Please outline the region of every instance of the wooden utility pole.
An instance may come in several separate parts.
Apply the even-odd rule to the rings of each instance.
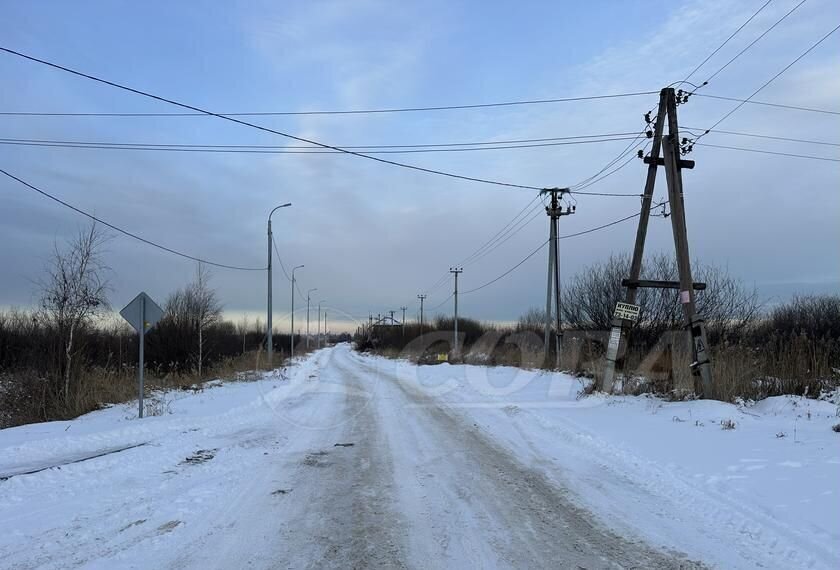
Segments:
[[[560,216],[574,214],[574,206],[568,207],[564,211],[558,200],[565,193],[569,192],[568,188],[543,189],[542,194],[550,194],[551,198],[550,205],[546,207],[546,212],[550,219],[550,228],[547,284],[544,341],[544,351],[545,363],[549,362],[551,327],[554,320],[555,331],[555,367],[560,368],[560,357],[562,346],[562,335],[560,289],[559,268],[558,220]],[[554,318],[552,318],[552,301],[555,309]]]
[[[653,132],[650,156],[643,160],[649,164],[629,278],[621,282],[626,286],[625,303],[634,306],[638,287],[678,288],[687,330],[691,333],[694,361],[691,366],[693,373],[701,375],[703,394],[710,394],[713,379],[704,322],[696,313],[694,299],[694,289],[704,289],[706,284],[694,283],[692,279],[685,216],[682,180],[682,168],[694,168],[694,161],[680,159],[680,150],[676,95],[673,88],[666,88],[661,91],[659,104]],[[641,266],[657,171],[659,165],[665,168],[673,234],[679,278],[677,283],[640,280]],[[617,313],[613,321],[607,351],[603,387],[604,391],[612,391],[617,363],[621,363],[626,347],[623,340],[631,322]],[[668,120],[668,136],[663,134],[666,116]]]
[[[401,323],[402,327],[402,337],[405,337],[405,315],[407,308],[406,306],[401,306],[400,308],[402,312],[402,319]]]

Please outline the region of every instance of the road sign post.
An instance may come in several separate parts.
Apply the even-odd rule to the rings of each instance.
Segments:
[[[163,311],[146,293],[142,292],[120,311],[120,315],[139,333],[139,353],[138,380],[139,400],[138,405],[140,418],[143,418],[144,400],[144,364],[145,334],[163,317]]]

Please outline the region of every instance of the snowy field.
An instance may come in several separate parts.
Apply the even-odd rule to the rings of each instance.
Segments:
[[[670,403],[650,397],[580,397],[581,382],[564,374],[446,364],[418,367],[407,362],[360,355],[343,345],[320,351],[288,369],[252,382],[216,383],[199,392],[176,392],[160,395],[162,415],[138,420],[135,403],[110,407],[71,421],[34,424],[0,431],[0,561],[2,568],[413,567],[618,567],[713,568],[840,568],[840,434],[831,431],[839,407],[828,402],[782,396],[743,406],[704,401]]]

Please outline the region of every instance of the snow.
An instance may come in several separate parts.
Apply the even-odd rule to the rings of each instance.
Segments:
[[[570,375],[505,367],[489,368],[465,365],[414,366],[406,362],[398,364],[402,381],[435,396],[474,421],[527,462],[576,491],[583,504],[627,532],[638,532],[649,540],[687,553],[690,557],[725,568],[756,567],[777,568],[840,568],[840,435],[830,429],[840,421],[840,406],[824,401],[787,396],[770,398],[747,407],[714,401],[667,402],[655,397],[602,396],[579,397],[585,382]],[[725,420],[735,421],[735,429],[721,429]]]
[[[840,568],[840,435],[830,429],[839,421],[837,404],[785,396],[740,406],[712,401],[667,402],[653,397],[581,396],[582,381],[567,375],[509,368],[443,364],[418,367],[408,362],[356,354],[342,345],[319,352],[255,381],[217,383],[201,391],[160,394],[165,414],[138,420],[135,402],[104,409],[71,421],[42,423],[0,430],[0,498],[0,566],[16,568],[103,568],[275,566],[305,567],[320,559],[324,566],[344,567],[358,561],[334,556],[348,543],[364,553],[367,564],[385,566],[408,556],[410,566],[515,566],[526,559],[500,557],[496,542],[484,538],[506,530],[493,513],[511,507],[499,497],[487,508],[479,479],[465,486],[470,466],[482,467],[462,449],[473,435],[495,443],[520,465],[539,473],[619,535],[720,568]],[[429,407],[451,414],[463,428],[449,429]],[[370,526],[380,512],[388,512],[389,525]],[[374,550],[358,547],[362,539],[379,545]],[[463,430],[467,435],[451,444],[443,442]],[[726,419],[735,423],[734,429],[721,428]]]

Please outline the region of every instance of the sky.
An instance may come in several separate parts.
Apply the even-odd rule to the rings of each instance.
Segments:
[[[436,144],[637,132],[644,127],[643,114],[657,105],[659,89],[684,78],[765,2],[761,0],[561,3],[329,1],[329,2],[3,1],[2,46],[217,113],[334,110],[456,105],[652,91],[649,95],[571,102],[456,110],[376,114],[264,116],[245,118],[266,127],[333,145]],[[266,266],[266,218],[274,205],[294,203],[273,215],[274,236],[284,267],[300,266],[297,285],[334,314],[336,329],[406,305],[409,319],[418,314],[417,294],[428,291],[427,308],[434,314],[452,311],[450,279],[432,287],[533,201],[537,191],[458,180],[339,154],[273,154],[140,151],[2,145],[0,168],[120,227],[188,254],[229,265]],[[840,292],[840,163],[746,152],[697,145],[691,155],[696,169],[683,172],[688,234],[692,260],[721,266],[772,302],[797,293]],[[282,137],[212,117],[62,117],[0,116],[0,138],[175,144],[256,145],[300,144]],[[37,282],[54,248],[88,223],[85,218],[3,176],[0,180],[0,307],[28,307],[38,302]],[[594,174],[628,146],[623,140],[590,144],[460,152],[393,154],[379,156],[431,169],[537,187],[567,187]],[[180,109],[0,52],[0,112],[174,112]],[[840,22],[840,5],[830,0],[808,0],[699,92],[744,99]],[[103,254],[110,268],[111,304],[118,310],[142,290],[160,301],[193,278],[197,264],[116,234]],[[840,111],[840,35],[838,31],[755,96],[755,100]],[[459,299],[460,314],[484,320],[510,321],[545,301],[546,249],[497,282]],[[719,125],[719,129],[840,144],[840,116],[746,104]],[[467,266],[459,278],[462,291],[477,287],[506,272],[547,239],[548,217],[539,214],[496,249]],[[564,281],[588,265],[632,249],[635,219],[561,243],[561,271]],[[213,268],[213,284],[230,317],[265,315],[266,274]],[[575,233],[639,212],[638,197],[576,196],[576,214],[560,219],[560,234]],[[774,0],[692,77],[704,81],[799,2]],[[838,147],[712,133],[701,142],[839,159]],[[678,108],[681,127],[707,128],[738,104],[697,95]],[[638,194],[643,190],[646,166],[636,159],[587,191]],[[652,218],[646,253],[674,254],[670,219]],[[291,307],[290,284],[275,260],[275,323],[285,323]],[[659,173],[655,197],[666,195],[664,173]],[[299,294],[295,310],[306,310]]]

